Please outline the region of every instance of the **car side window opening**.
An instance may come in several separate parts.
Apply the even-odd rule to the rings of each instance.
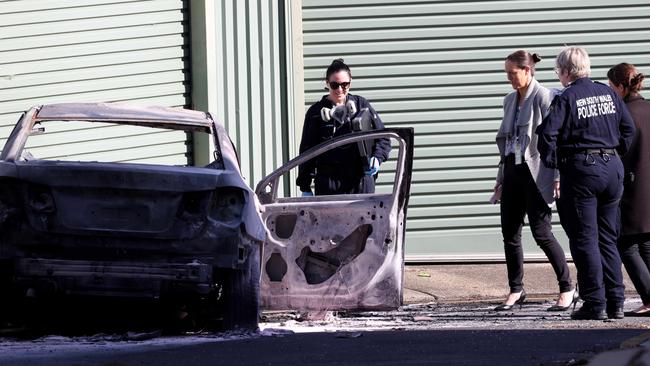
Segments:
[[[392,192],[395,176],[395,164],[398,152],[396,148],[392,148],[388,160],[381,164],[381,170],[372,175],[365,174],[365,170],[353,170],[345,166],[321,166],[320,171],[316,168],[311,186],[311,190],[316,196],[333,195],[362,194],[388,194]],[[352,159],[357,159],[356,152],[358,148],[357,143],[353,143],[343,147],[334,153],[339,154],[347,154]],[[328,159],[332,150],[323,153],[309,160],[306,164],[312,164],[320,160]],[[318,189],[316,185],[324,185],[325,189]],[[299,168],[295,168],[294,173],[297,177]],[[362,187],[363,185],[371,187],[367,188]],[[299,191],[297,195],[301,195]]]
[[[177,166],[188,166],[191,160],[187,142],[187,132],[183,130],[115,123],[80,121],[40,121],[35,124],[26,140],[21,159],[30,160],[35,156],[43,160],[93,162],[99,161],[117,163],[135,163]]]
[[[321,178],[316,170],[312,178],[311,191],[315,192],[316,196],[345,196],[351,194],[390,194],[393,190],[396,177],[396,163],[399,152],[399,146],[397,142],[391,138],[390,143],[392,147],[387,160],[381,164],[381,170],[375,174],[367,176],[362,172],[356,171],[351,172],[344,169],[346,167],[339,167],[338,171],[327,171],[327,177]],[[332,151],[341,156],[350,155],[352,159],[358,159],[358,155],[359,144],[356,142],[341,147],[321,152],[321,153],[308,160],[300,166],[315,164],[320,160],[331,158]],[[296,178],[299,174],[299,166],[295,166],[288,172],[283,175],[278,182],[278,187],[284,187],[290,183],[294,186]],[[290,193],[278,188],[278,198],[295,197],[301,197],[301,199],[310,199],[310,196],[304,196],[298,188],[295,193]],[[366,184],[368,179],[372,180],[372,184],[374,185],[373,192],[363,193],[355,193],[362,190],[355,185]],[[322,184],[331,185],[332,190],[324,194],[315,188],[317,184]],[[343,177],[343,179],[331,179],[332,174],[336,177]],[[374,139],[368,139],[365,143],[372,143]],[[350,175],[356,175],[353,179],[349,179]]]

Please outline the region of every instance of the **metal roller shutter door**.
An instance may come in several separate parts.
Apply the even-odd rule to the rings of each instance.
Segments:
[[[17,1],[0,1],[0,145],[4,143],[20,113],[32,105],[62,102],[116,102],[183,107],[189,104],[188,93],[189,67],[186,48],[187,41],[186,2],[181,0],[128,1],[124,0],[21,0]],[[189,154],[186,133],[178,131],[157,133],[146,131],[140,139],[134,136],[144,133],[135,127],[131,132],[124,130],[105,139],[107,150],[110,150],[110,160],[172,164],[188,164]],[[54,150],[64,154],[66,144],[75,143],[75,134],[71,132],[65,142]],[[97,138],[104,138],[104,133],[98,133]]]
[[[238,151],[243,175],[252,187],[289,158],[284,139],[287,134],[287,98],[285,94],[288,81],[285,36],[285,13],[288,0],[279,1],[259,0],[221,0],[215,3],[215,21],[218,26],[211,29],[210,42],[209,47],[216,49],[214,84],[216,88],[215,99],[214,116],[223,123]]]
[[[343,57],[352,69],[354,80],[352,92],[369,98],[388,126],[412,126],[416,129],[414,172],[407,226],[407,260],[480,260],[503,259],[498,208],[487,203],[494,183],[498,158],[494,137],[500,123],[502,98],[511,90],[503,72],[503,60],[507,54],[521,48],[541,54],[544,60],[538,65],[536,77],[546,87],[561,87],[553,72],[554,57],[564,44],[585,46],[591,54],[593,79],[606,81],[606,69],[619,62],[634,62],[643,73],[650,65],[650,31],[647,26],[650,15],[650,3],[646,1],[536,1],[407,1],[358,0],[353,3],[337,0],[303,0],[303,17],[306,107],[318,99],[322,93],[324,71],[333,58]],[[527,258],[544,258],[526,227],[523,234]],[[555,216],[555,232],[566,250],[568,243]],[[389,161],[383,169],[392,169]]]

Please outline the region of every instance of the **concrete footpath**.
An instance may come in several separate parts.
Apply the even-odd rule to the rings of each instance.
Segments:
[[[410,264],[405,266],[404,289],[404,304],[412,304],[433,302],[438,304],[470,302],[492,302],[496,305],[504,300],[509,290],[507,283],[507,276],[505,263],[497,264]],[[598,366],[650,365],[650,332],[639,337],[627,341],[621,345],[621,349],[598,354],[588,364]],[[551,265],[547,263],[526,263],[524,273],[524,286],[529,299],[544,300],[552,300],[557,297],[558,289],[557,281]],[[638,299],[638,295],[624,270],[627,299]],[[576,277],[575,268],[572,263],[569,264],[574,284]],[[634,309],[632,305],[626,305],[626,311]],[[638,306],[637,300],[634,307]]]
[[[501,302],[509,292],[505,262],[495,264],[433,264],[429,265],[411,264],[405,266],[404,301],[407,304],[427,302],[437,302],[446,303],[476,301],[492,301]],[[551,299],[555,297],[559,290],[553,269],[549,263],[526,263],[524,271],[524,288],[530,298]],[[629,279],[625,273],[626,294],[638,297]],[[575,267],[570,263],[568,264],[575,284],[576,274]]]

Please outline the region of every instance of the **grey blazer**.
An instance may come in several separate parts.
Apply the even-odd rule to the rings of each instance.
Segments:
[[[537,149],[537,136],[534,132],[548,112],[549,107],[554,96],[554,92],[540,85],[536,80],[532,79],[517,119],[515,122],[518,127],[519,141],[525,149],[523,157],[542,196],[550,207],[553,203],[553,184],[555,180],[559,180],[559,172],[553,169],[548,169],[541,163],[539,153]],[[507,94],[503,101],[504,114],[500,128],[496,136],[496,141],[500,154],[501,160],[497,175],[497,183],[503,183],[503,162],[505,158],[505,152],[506,140],[509,133],[509,126],[515,117],[517,109],[517,90]]]

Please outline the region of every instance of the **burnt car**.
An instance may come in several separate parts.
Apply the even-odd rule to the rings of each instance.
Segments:
[[[256,328],[258,319],[260,255],[265,233],[254,194],[242,178],[235,149],[224,128],[207,113],[189,110],[155,107],[140,107],[116,104],[53,104],[34,107],[24,113],[8,138],[0,156],[0,283],[3,307],[12,302],[17,305],[25,297],[47,299],[62,295],[79,295],[168,299],[189,299],[219,310],[225,328]],[[38,159],[38,145],[29,142],[67,126],[80,123],[93,125],[146,128],[206,133],[212,138],[215,160],[206,167],[181,166],[120,162],[79,161],[73,158]],[[92,133],[100,137],[111,130],[104,129]]]
[[[44,299],[74,296],[146,298],[183,304],[195,302],[202,313],[219,318],[225,328],[256,328],[260,308],[301,310],[394,309],[402,303],[405,224],[413,155],[413,128],[399,128],[355,133],[329,140],[296,157],[261,180],[254,194],[242,177],[236,151],[223,126],[215,122],[209,113],[171,108],[76,103],[37,106],[25,112],[8,138],[0,158],[0,308],[27,298]],[[394,146],[390,160],[383,165],[377,193],[306,197],[291,197],[287,186],[294,168],[332,149],[371,141],[380,138],[390,138]],[[111,128],[155,129],[185,133],[205,133],[211,138],[214,161],[204,167],[123,161],[107,161],[108,152],[85,144],[87,135],[101,142],[103,136],[113,136]],[[77,155],[48,150],[47,146],[72,143],[55,136],[60,131],[73,129],[82,137],[84,149]],[[56,143],[38,140],[53,134]]]

